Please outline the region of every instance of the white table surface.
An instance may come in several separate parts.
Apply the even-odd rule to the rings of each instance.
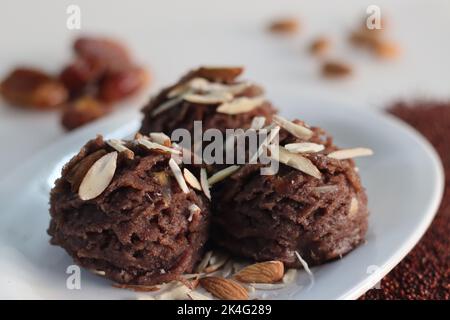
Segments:
[[[438,99],[450,97],[450,0],[388,0],[384,1],[346,0],[333,1],[237,0],[218,1],[208,0],[120,1],[90,1],[42,0],[38,1],[2,0],[0,4],[0,75],[4,75],[16,65],[38,66],[55,73],[71,58],[70,42],[80,32],[112,35],[124,39],[132,49],[138,61],[150,67],[153,75],[152,92],[174,81],[190,68],[203,64],[235,64],[247,66],[246,76],[266,86],[269,98],[272,92],[296,91],[309,98],[325,98],[359,105],[363,108],[381,108],[393,100],[433,97]],[[2,143],[0,162],[0,177],[23,161],[65,134],[60,125],[58,112],[38,113],[11,108],[0,100],[0,135]],[[395,61],[379,61],[365,52],[353,50],[347,43],[348,32],[364,18],[367,5],[377,4],[388,19],[387,36],[399,42],[403,49],[403,56]],[[355,75],[351,80],[339,81],[323,80],[318,74],[319,60],[307,54],[307,46],[313,38],[321,34],[331,36],[336,45],[330,56],[352,63],[355,67]],[[292,37],[276,37],[264,31],[269,20],[280,16],[296,16],[303,22],[302,32]],[[81,9],[81,31],[75,31],[66,29],[66,9],[69,4],[78,4]],[[137,112],[149,94],[145,93],[139,97],[126,102],[119,112]]]

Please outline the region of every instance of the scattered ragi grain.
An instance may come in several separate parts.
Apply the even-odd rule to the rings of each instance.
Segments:
[[[433,145],[441,158],[445,173],[445,188],[443,198],[437,214],[430,227],[421,240],[415,247],[381,282],[381,289],[373,289],[367,292],[361,299],[367,300],[372,299],[415,299],[419,300],[430,299],[437,299],[450,300],[450,247],[449,243],[450,227],[450,102],[432,102],[420,101],[412,103],[398,103],[392,106],[388,111],[411,125],[424,135]]]

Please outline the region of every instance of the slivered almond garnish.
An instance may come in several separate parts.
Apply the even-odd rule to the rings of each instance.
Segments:
[[[289,284],[295,281],[297,274],[297,269],[295,269],[291,268],[293,269],[288,269],[285,273],[283,277],[282,282],[286,284]]]
[[[261,155],[264,150],[264,148],[267,148],[272,141],[278,136],[280,130],[280,126],[274,126],[270,125],[266,127],[263,129],[270,130],[269,133],[263,141],[259,147],[256,153],[249,159],[249,163],[252,164],[256,163],[257,160]]]
[[[320,193],[334,192],[338,190],[338,187],[335,185],[325,185],[323,186],[315,187],[314,186],[313,191]]]
[[[209,264],[203,271],[206,273],[211,273],[216,271],[220,269],[229,259],[229,255],[222,252],[214,252],[210,258],[209,263]]]
[[[94,274],[98,275],[99,276],[105,276],[106,274],[106,272],[102,270],[100,270],[90,269],[89,271]]]
[[[192,187],[200,191],[202,190],[202,188],[199,181],[198,180],[187,168],[184,168],[183,171],[183,175],[187,183]]]
[[[169,136],[162,132],[153,132],[149,134],[149,136],[152,141],[164,146],[169,147],[171,147],[171,140]]]
[[[373,151],[371,149],[365,148],[352,148],[350,149],[343,149],[332,152],[327,155],[330,159],[331,158],[339,160],[343,160],[357,157],[373,155]]]
[[[194,291],[192,291],[186,294],[193,300],[212,300],[212,298],[201,293]]]
[[[223,180],[234,173],[235,172],[241,167],[233,164],[232,166],[230,166],[217,172],[211,176],[208,180],[209,185],[211,186]]]
[[[173,158],[169,160],[169,165],[174,175],[174,176],[178,183],[181,189],[184,193],[189,193],[190,191],[187,185],[185,179],[184,181],[183,175],[180,168]]]
[[[74,192],[78,192],[80,184],[88,171],[96,161],[106,154],[107,154],[106,150],[100,149],[88,155],[76,164],[70,170],[66,178],[71,185]]]
[[[185,300],[190,299],[188,295],[188,293],[192,292],[192,290],[183,284],[180,284],[169,290],[165,292],[164,292],[154,298],[156,298],[156,300]]]
[[[206,169],[202,168],[200,172],[200,183],[203,191],[206,197],[210,200],[211,200],[210,188],[207,175]]]
[[[123,141],[122,140],[114,139],[109,139],[111,140],[107,140],[106,143],[117,151],[119,152],[123,152],[129,160],[134,158],[134,152],[125,146]]]
[[[229,300],[245,300],[249,299],[248,292],[245,288],[235,281],[218,277],[206,277],[200,279],[200,283],[203,287],[206,290],[216,297],[220,299]]]
[[[229,102],[225,102],[220,105],[216,110],[217,112],[222,113],[233,115],[248,112],[260,106],[265,100],[265,98],[260,96],[261,97],[256,97],[252,98],[244,97],[235,98],[235,99]]]
[[[183,99],[187,101],[192,103],[203,104],[216,104],[225,103],[232,100],[234,96],[230,93],[222,91],[212,91],[212,92],[205,94],[201,94],[189,93],[185,95],[184,95]]]
[[[309,276],[310,277],[311,285],[314,284],[314,276],[309,267],[307,263],[301,256],[298,251],[295,251],[295,256],[296,254],[297,258],[301,264],[302,266]]]
[[[272,158],[284,164],[292,167],[307,174],[319,179],[321,178],[321,173],[313,163],[308,159],[298,154],[292,153],[288,151],[283,147],[280,146],[278,149],[278,155],[274,154],[271,155]]]
[[[194,215],[196,214],[200,214],[201,212],[200,206],[199,208],[196,204],[191,204],[188,209],[189,209],[190,214],[187,220],[190,222],[192,221]]]
[[[284,272],[284,266],[282,262],[278,261],[268,261],[266,262],[256,263],[248,266],[242,269],[237,273],[234,276],[237,280],[246,283],[274,283],[279,281],[283,278]]]
[[[114,151],[103,156],[96,161],[87,172],[82,181],[81,182],[78,192],[79,197],[84,201],[93,199],[100,195],[108,186],[112,180],[116,169],[117,163],[117,159],[118,153]]]
[[[183,95],[182,95],[166,101],[157,107],[153,110],[152,109],[151,116],[153,117],[170,109],[183,101]]]
[[[358,211],[359,207],[359,203],[358,200],[354,197],[353,196],[350,203],[349,214],[350,215],[355,215]]]
[[[324,145],[314,143],[304,142],[302,143],[295,143],[287,144],[284,146],[289,152],[296,153],[313,153],[322,151],[325,148]]]
[[[251,123],[251,129],[259,130],[260,129],[264,127],[266,120],[266,118],[262,116],[257,116],[259,117],[254,117]]]
[[[288,120],[280,116],[276,115],[273,117],[273,121],[279,125],[279,126],[287,131],[296,137],[307,140],[311,138],[313,134],[313,132],[309,129],[305,127]]]
[[[211,251],[207,251],[204,256],[200,262],[197,266],[196,268],[196,272],[200,273],[204,271],[204,269],[208,266],[211,256],[212,258],[213,252]]]
[[[136,142],[151,150],[154,149],[160,150],[174,154],[180,155],[181,153],[181,151],[168,147],[165,146],[155,142],[150,141],[144,138],[143,138],[135,140],[138,141]]]

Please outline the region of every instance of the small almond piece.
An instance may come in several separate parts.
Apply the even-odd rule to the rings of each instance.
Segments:
[[[220,105],[216,110],[217,112],[232,115],[249,112],[258,107],[265,101],[265,98],[261,96],[252,98],[244,97],[240,97],[233,100],[229,102],[225,102]]]
[[[365,148],[352,148],[350,149],[343,149],[332,152],[327,155],[330,159],[331,158],[339,160],[343,160],[357,157],[373,155],[373,151],[371,149]]]
[[[321,173],[318,169],[309,159],[302,156],[298,154],[292,153],[288,151],[283,147],[279,147],[278,151],[278,155],[274,154],[271,155],[274,159],[284,164],[292,167],[307,174],[319,179],[321,178]]]
[[[204,193],[209,200],[211,200],[210,188],[207,176],[207,172],[206,171],[203,167],[200,172],[200,181],[202,189]]]
[[[237,273],[234,276],[237,280],[246,283],[274,283],[279,281],[283,278],[284,272],[284,266],[282,262],[278,261],[268,261],[250,265],[242,269]]]
[[[109,139],[111,140],[107,140],[106,143],[120,153],[123,152],[123,154],[125,154],[128,159],[133,159],[134,157],[134,152],[125,146],[122,140],[114,139]]]
[[[191,173],[188,169],[184,168],[183,171],[183,175],[187,183],[192,187],[200,191],[202,190],[200,183],[193,173]]]
[[[249,297],[248,292],[245,288],[235,281],[218,277],[206,277],[201,279],[200,280],[200,284],[209,292],[216,297],[220,299],[229,300],[247,300]]]
[[[288,120],[280,116],[276,115],[273,117],[273,121],[281,127],[296,137],[307,140],[311,138],[313,134],[313,132],[309,129],[305,127]]]
[[[214,185],[214,184],[219,182],[223,180],[234,173],[235,172],[240,168],[240,166],[234,165],[233,165],[217,172],[208,179],[208,182],[210,186]]]
[[[150,139],[155,142],[159,144],[163,145],[167,147],[171,147],[171,138],[164,133],[160,132],[153,132],[149,134]]]
[[[324,150],[324,145],[314,143],[310,143],[306,142],[304,143],[294,143],[288,144],[284,146],[287,150],[293,153],[315,153]]]
[[[234,96],[230,93],[222,91],[213,91],[213,92],[205,94],[196,94],[192,93],[186,94],[183,96],[184,100],[192,103],[209,105],[210,104],[218,104],[227,102],[232,100]]]
[[[78,193],[80,198],[85,201],[88,200],[93,199],[100,195],[108,186],[112,180],[116,169],[117,163],[117,159],[118,153],[114,151],[103,156],[95,162],[92,166],[88,171],[82,181],[80,185]]]
[[[178,183],[181,189],[184,193],[189,193],[190,191],[183,176],[181,172],[181,170],[177,163],[176,163],[174,159],[170,159],[169,161],[169,165],[174,175],[174,176]]]
[[[92,166],[95,162],[107,153],[104,149],[100,149],[88,155],[72,167],[66,177],[67,181],[70,182],[72,191],[77,192],[82,181],[88,171]]]

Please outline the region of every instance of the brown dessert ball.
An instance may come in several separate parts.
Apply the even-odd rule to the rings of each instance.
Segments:
[[[201,256],[204,245],[207,239],[210,216],[208,200],[199,192],[179,182],[176,175],[168,147],[153,143],[150,149],[138,140],[127,141],[105,140],[100,136],[88,142],[63,168],[61,177],[56,181],[50,197],[50,210],[51,220],[48,233],[51,237],[51,243],[65,249],[79,265],[102,274],[118,283],[129,284],[150,285],[178,279],[181,274],[192,272],[193,267]]]
[[[144,117],[141,126],[140,132],[144,134],[151,132],[163,132],[170,135],[174,129],[183,128],[192,132],[194,121],[202,121],[203,131],[212,128],[217,128],[223,132],[227,129],[242,128],[248,128],[254,116],[263,116],[270,120],[272,116],[276,111],[272,105],[263,98],[264,91],[261,87],[253,83],[237,80],[238,76],[243,72],[243,68],[201,67],[190,72],[179,80],[176,84],[164,89],[152,99],[142,110]],[[242,103],[247,97],[250,103],[257,101],[253,108],[248,108],[238,112],[222,110],[221,105],[238,102]]]
[[[226,249],[235,255],[252,259],[258,261],[279,260],[289,267],[302,267],[295,251],[309,264],[316,265],[343,256],[363,242],[367,229],[368,219],[367,198],[352,159],[334,159],[346,156],[333,154],[337,149],[331,138],[321,128],[305,128],[302,122],[297,121],[310,135],[308,139],[296,137],[281,127],[280,136],[280,146],[285,146],[283,156],[280,151],[279,171],[274,175],[260,175],[261,164],[247,164],[225,179],[213,186],[212,195],[212,237],[216,244]],[[286,149],[286,144],[312,142],[311,150],[293,154]],[[303,172],[295,167],[305,167]],[[297,145],[307,149],[309,145]],[[296,162],[298,155],[303,160]]]

